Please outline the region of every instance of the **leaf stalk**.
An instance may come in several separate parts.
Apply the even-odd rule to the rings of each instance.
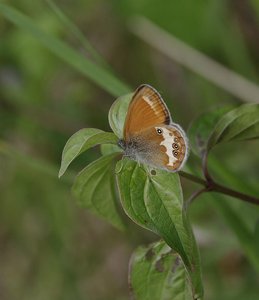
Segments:
[[[198,194],[195,194],[195,198],[199,195],[204,192],[215,192],[230,196],[246,202],[251,203],[257,205],[259,205],[259,198],[240,192],[224,186],[218,183],[216,183],[209,175],[209,180],[207,179],[205,180],[199,177],[189,173],[180,170],[179,174],[180,176],[198,184],[202,185],[206,188],[201,190],[200,190]],[[193,201],[193,196],[192,199]]]

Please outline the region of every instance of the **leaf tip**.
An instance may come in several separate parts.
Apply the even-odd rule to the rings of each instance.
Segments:
[[[58,174],[58,178],[60,179],[63,175],[65,171],[65,169],[64,171],[62,167],[61,167]]]

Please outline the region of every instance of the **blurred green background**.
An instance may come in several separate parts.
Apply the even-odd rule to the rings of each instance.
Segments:
[[[107,116],[109,109],[115,98],[44,47],[27,32],[18,28],[0,14],[0,250],[0,300],[24,299],[43,300],[48,299],[109,300],[130,299],[127,281],[128,261],[133,250],[139,245],[156,240],[156,236],[137,227],[125,218],[129,228],[123,234],[78,206],[70,191],[74,175],[88,163],[99,156],[99,148],[88,151],[71,166],[69,174],[58,180],[57,176],[62,150],[68,138],[76,131],[84,127],[94,127],[109,131]],[[259,1],[225,0],[194,0],[176,1],[134,0],[130,1],[106,0],[59,0],[55,2],[65,14],[82,32],[103,57],[119,79],[135,89],[140,83],[149,83],[161,92],[172,113],[173,119],[186,129],[199,114],[223,105],[239,105],[241,101],[153,49],[130,32],[129,25],[135,15],[145,16],[180,39],[255,83],[259,83]],[[258,300],[259,290],[258,271],[247,257],[245,241],[238,235],[239,220],[251,234],[259,253],[258,231],[254,233],[259,211],[257,207],[228,198],[224,199],[236,214],[238,222],[232,225],[223,205],[213,203],[217,198],[211,199],[204,195],[191,206],[190,215],[201,252],[206,299],[210,300],[223,299]],[[240,144],[236,143],[214,150],[217,161],[211,160],[215,176],[223,183],[255,195],[259,195],[259,143],[254,141]],[[33,19],[34,25],[64,41],[82,55],[89,57],[82,45],[70,30],[58,17],[46,1],[10,0],[1,2],[10,5]],[[185,196],[189,196],[196,187],[188,182],[183,181]],[[190,161],[200,170],[200,162],[192,155]]]

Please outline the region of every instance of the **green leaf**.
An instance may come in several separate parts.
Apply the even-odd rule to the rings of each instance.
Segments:
[[[60,170],[59,171],[59,178],[63,175],[68,167],[74,159],[82,153],[90,148],[99,144],[110,143],[116,144],[118,140],[116,136],[112,133],[108,133],[98,129],[92,128],[86,128],[80,130],[71,136],[67,142],[63,150]]]
[[[101,153],[102,155],[106,155],[111,154],[116,152],[117,153],[122,153],[123,151],[119,146],[112,144],[102,144],[100,148],[101,148]]]
[[[210,135],[215,126],[219,120],[224,114],[230,110],[230,107],[226,106],[228,107],[223,107],[215,109],[212,111],[207,112],[202,114],[192,122],[192,123],[189,130],[188,129],[188,134],[190,145],[191,150],[198,156],[202,156],[206,150],[207,148],[207,143]]]
[[[172,251],[165,242],[159,240],[159,242],[152,244],[148,247],[140,247],[136,249],[130,260],[130,284],[135,300],[170,300],[172,299],[177,300],[189,300],[193,299],[192,296],[190,283],[188,279],[188,274],[180,257],[178,254]]]
[[[89,165],[81,171],[77,177],[73,186],[73,193],[78,200],[80,204],[88,209],[95,214],[106,220],[119,229],[123,229],[124,227],[121,219],[118,213],[117,208],[115,192],[115,186],[114,165],[113,161],[118,154],[114,153],[106,156],[103,156]]]
[[[116,78],[114,74],[109,70],[103,67],[98,66],[96,63],[92,62],[84,56],[73,49],[65,43],[57,38],[50,35],[46,33],[35,25],[34,21],[18,11],[5,4],[0,4],[0,11],[4,16],[6,18],[23,30],[28,32],[39,42],[60,58],[62,59],[95,83],[114,96],[119,96],[126,93],[130,91],[129,87],[120,80]]]
[[[211,204],[215,206],[217,210],[221,213],[231,230],[233,231],[240,243],[240,246],[246,255],[252,266],[258,271],[259,269],[259,256],[255,244],[255,238],[249,227],[245,221],[242,215],[243,210],[239,207],[235,207],[234,203],[229,203],[225,197],[219,194],[207,194],[207,198],[211,200]],[[256,114],[258,115],[258,105],[252,105],[244,105],[237,108],[222,116],[220,116],[224,110],[212,112],[204,115],[197,119],[193,124],[193,128],[190,129],[189,134],[192,150],[197,151],[197,145],[195,140],[196,136],[201,133],[203,144],[202,150],[204,151],[210,130],[213,129],[213,135],[221,124],[226,125],[225,121],[234,115],[238,117],[227,125],[226,130],[229,130],[228,125],[231,130],[239,129],[236,126],[241,124],[247,116],[245,114],[252,112],[253,117],[257,118]],[[224,182],[232,187],[247,193],[256,193],[257,190],[253,189],[251,185],[244,181],[242,177],[236,177],[236,175],[225,167],[221,165],[221,163],[212,156],[210,159],[210,168],[213,174],[214,174]],[[244,139],[255,138],[258,133],[258,122],[248,128],[235,135],[234,138],[240,140]],[[228,137],[228,135],[224,136],[228,132],[223,130],[224,139]],[[244,112],[243,109],[245,109],[245,113],[238,116],[237,112]],[[217,120],[217,115],[219,118],[218,123],[214,124]]]
[[[213,147],[219,143],[227,142],[235,140],[245,140],[259,138],[259,104],[246,104],[232,110],[226,114],[219,120],[212,133],[209,139],[208,144],[208,151]]]
[[[114,102],[109,111],[109,113],[108,117],[110,126],[113,131],[119,138],[123,138],[123,132],[124,124],[129,104],[132,98],[133,94],[133,93],[119,97],[115,102]]]
[[[198,251],[194,237],[183,206],[183,200],[182,191],[178,174],[174,173],[170,173],[162,170],[149,170],[143,166],[139,166],[136,162],[125,158],[117,163],[116,168],[117,179],[122,205],[127,215],[136,223],[141,226],[154,232],[163,238],[169,246],[177,252],[181,257],[188,271],[192,284],[194,294],[196,298],[201,298],[203,293],[200,270],[200,264]]]

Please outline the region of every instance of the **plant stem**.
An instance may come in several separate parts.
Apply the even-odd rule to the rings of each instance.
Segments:
[[[199,184],[203,185],[206,189],[207,192],[216,192],[224,194],[232,197],[237,198],[243,201],[258,205],[259,205],[259,198],[242,193],[229,188],[219,184],[213,181],[207,181],[194,175],[187,173],[183,171],[180,171],[179,174],[182,177]]]
[[[194,175],[183,171],[179,171],[179,174],[180,176],[185,178],[196,183],[206,186],[207,184],[206,180],[205,180]]]
[[[205,187],[202,188],[202,189],[195,191],[185,203],[185,208],[187,209],[192,202],[199,196],[203,193],[208,191],[209,190]]]
[[[211,191],[213,191],[227,195],[237,198],[246,202],[252,203],[258,205],[259,205],[259,198],[242,193],[231,189],[221,185],[214,182],[212,187]]]
[[[212,182],[213,180],[209,172],[208,167],[208,153],[209,152],[205,151],[202,157],[202,167],[204,176],[207,182]]]

